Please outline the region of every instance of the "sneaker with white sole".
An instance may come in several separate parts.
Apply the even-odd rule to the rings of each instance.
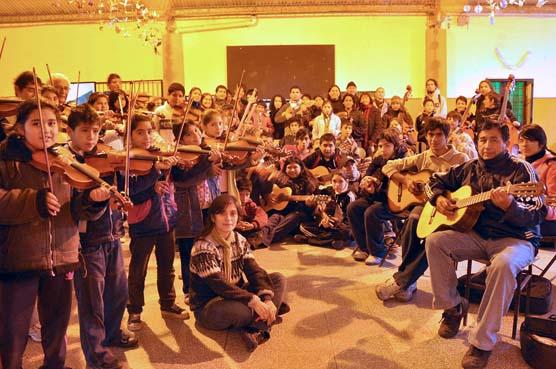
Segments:
[[[417,290],[416,283],[412,283],[414,284],[409,285],[407,289],[402,289],[394,295],[395,299],[398,301],[403,302],[407,302],[411,300],[412,299],[415,292]]]
[[[382,262],[383,258],[371,255],[370,254],[366,260],[365,259],[365,264],[371,266],[378,265]]]
[[[375,288],[375,292],[378,298],[383,301],[394,298],[396,294],[402,291],[400,286],[396,282],[392,277],[385,282],[376,286]]]

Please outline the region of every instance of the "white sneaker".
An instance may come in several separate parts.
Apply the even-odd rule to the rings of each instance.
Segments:
[[[384,301],[393,298],[402,291],[400,287],[392,277],[386,281],[384,283],[380,284],[375,287],[375,293],[379,299]]]
[[[380,257],[376,257],[372,255],[369,255],[365,261],[365,264],[371,266],[378,265],[382,262],[383,258]]]
[[[415,291],[417,290],[416,283],[412,283],[414,284],[409,285],[407,289],[403,290],[403,289],[393,295],[396,295],[394,296],[396,300],[402,302],[406,302],[410,301],[413,297]]]

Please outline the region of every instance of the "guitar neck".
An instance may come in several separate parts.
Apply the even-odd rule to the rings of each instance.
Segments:
[[[305,201],[309,199],[312,195],[292,195],[288,197],[288,200],[293,201]]]
[[[481,203],[490,200],[491,196],[493,190],[488,190],[490,191],[483,192],[479,194],[468,197],[464,199],[458,200],[456,202],[456,207],[458,208],[462,208]]]

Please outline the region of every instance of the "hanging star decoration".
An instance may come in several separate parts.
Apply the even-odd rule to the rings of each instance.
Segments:
[[[155,54],[159,55],[159,49],[162,44],[162,31],[159,23],[160,15],[157,11],[148,9],[142,0],[57,0],[54,4],[56,7],[61,8],[63,2],[75,7],[76,11],[80,14],[86,14],[90,16],[96,16],[101,18],[99,30],[102,31],[108,27],[113,29],[115,33],[122,35],[125,38],[129,38],[134,34],[141,39],[144,45],[152,47]]]
[[[532,53],[530,50],[527,50],[519,59],[515,64],[511,64],[507,61],[506,60],[502,54],[501,50],[499,48],[495,48],[495,53],[498,60],[504,67],[505,68],[511,70],[515,70],[521,68],[525,63],[529,57]]]

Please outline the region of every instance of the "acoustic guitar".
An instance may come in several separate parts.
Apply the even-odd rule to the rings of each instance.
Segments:
[[[326,203],[331,200],[329,196],[325,195],[292,195],[292,189],[288,187],[281,188],[276,185],[274,185],[271,193],[267,195],[267,199],[266,204],[261,207],[267,212],[271,210],[281,211],[281,210],[285,209],[290,201],[306,201],[312,198],[318,203]]]
[[[334,174],[342,172],[342,168],[334,169],[331,170],[324,166],[318,166],[314,168],[309,170],[318,181],[322,185],[326,186],[331,185],[331,181]],[[363,176],[372,161],[363,161],[356,165],[357,169]],[[351,179],[348,178],[348,180],[353,180]]]
[[[406,185],[393,180],[389,180],[387,194],[388,206],[391,212],[396,213],[401,213],[409,207],[411,206],[424,204],[427,200],[427,198],[424,192],[424,186],[428,181],[433,172],[429,170],[424,170],[416,173],[406,173],[404,176],[416,183],[420,193],[416,195],[410,192]]]
[[[484,207],[482,203],[491,199],[492,190],[473,195],[471,186],[466,185],[454,192],[449,194],[448,197],[456,201],[455,205],[457,209],[454,216],[448,217],[442,214],[429,202],[426,203],[420,217],[417,227],[417,236],[423,239],[435,231],[439,230],[452,229],[461,232],[468,232],[473,228],[479,217]],[[502,187],[510,194],[519,197],[529,197],[538,196],[544,193],[545,188],[542,182],[535,183],[511,184]]]

